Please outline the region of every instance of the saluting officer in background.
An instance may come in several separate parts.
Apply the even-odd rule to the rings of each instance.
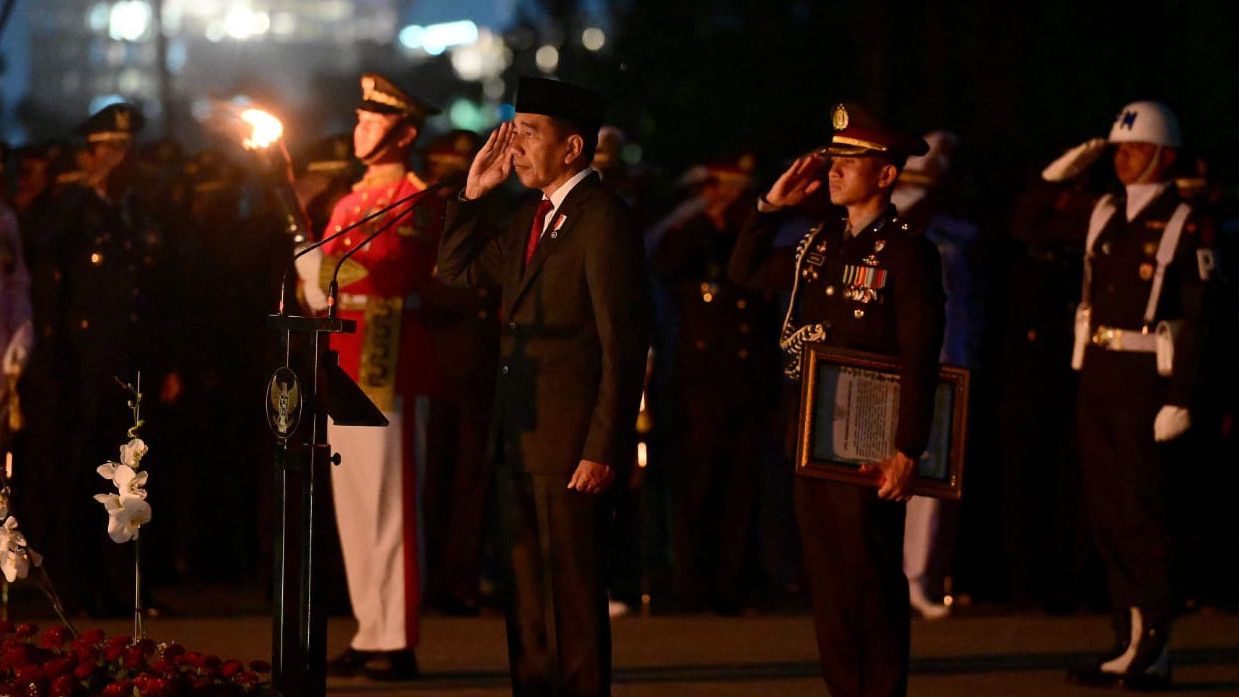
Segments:
[[[745,605],[744,581],[758,492],[762,448],[778,389],[778,351],[770,336],[776,332],[777,321],[772,294],[741,287],[726,278],[726,270],[738,233],[751,205],[751,155],[710,163],[699,193],[705,204],[702,210],[668,230],[651,257],[651,270],[672,290],[677,311],[678,338],[673,381],[677,417],[676,454],[668,465],[668,482],[672,498],[672,529],[675,595],[682,610],[697,610],[705,604],[721,614],[738,614]]]
[[[928,441],[944,326],[944,297],[940,257],[933,243],[898,217],[889,197],[908,155],[924,155],[929,148],[923,139],[898,132],[854,106],[838,105],[831,116],[836,132],[829,147],[797,159],[760,200],[735,247],[728,273],[735,282],[758,286],[794,288],[781,342],[789,358],[785,372],[794,382],[800,379],[801,347],[813,341],[897,357],[901,364],[900,395],[894,456],[861,468],[874,476],[876,488],[801,476],[795,482],[795,505],[803,542],[804,564],[809,578],[823,677],[833,697],[886,697],[906,694],[909,662],[910,612],[907,580],[903,572],[904,503],[909,500],[916,464]],[[846,208],[846,215],[824,220],[811,227],[793,253],[770,249],[779,209],[800,205],[823,185],[819,175],[829,163],[828,183],[831,203]],[[798,391],[788,390],[787,410],[798,414]]]
[[[343,463],[332,471],[334,501],[351,603],[359,625],[348,650],[328,663],[329,672],[336,675],[362,674],[373,680],[404,680],[419,675],[414,653],[418,640],[420,595],[418,552],[416,476],[425,436],[425,396],[436,388],[437,378],[429,337],[418,310],[420,288],[430,277],[440,230],[439,224],[419,218],[406,203],[324,245],[320,274],[307,265],[298,266],[308,287],[325,291],[334,269],[339,264],[338,316],[357,321],[357,333],[332,335],[332,348],[339,352],[340,364],[390,420],[386,429],[329,425],[329,436]],[[356,108],[357,123],[353,135],[354,154],[367,168],[362,180],[337,203],[323,235],[336,233],[381,209],[427,187],[407,166],[408,155],[426,116],[434,111],[379,74],[361,76],[362,101]],[[362,247],[365,238],[385,226],[390,226]],[[306,292],[307,301],[313,305],[316,293]]]
[[[1106,140],[1097,137],[1070,150],[1044,170],[1043,179],[1064,187],[1106,152],[1112,151],[1114,171],[1124,190],[1101,197],[1087,214],[1059,222],[1085,234],[1084,280],[1076,320],[1072,366],[1080,371],[1078,414],[1085,502],[1097,546],[1106,567],[1114,616],[1115,644],[1111,652],[1070,673],[1085,684],[1123,684],[1133,688],[1162,687],[1170,680],[1168,638],[1176,606],[1170,578],[1170,539],[1166,490],[1173,467],[1171,444],[1191,428],[1190,412],[1205,325],[1206,291],[1214,266],[1208,231],[1172,184],[1172,172],[1182,140],[1175,113],[1159,102],[1137,101],[1121,109]]]

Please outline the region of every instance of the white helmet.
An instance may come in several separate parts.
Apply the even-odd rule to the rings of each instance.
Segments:
[[[1109,143],[1136,142],[1152,143],[1159,146],[1177,148],[1181,146],[1181,138],[1179,122],[1174,113],[1163,103],[1152,101],[1136,101],[1124,107],[1116,117],[1108,138]]]

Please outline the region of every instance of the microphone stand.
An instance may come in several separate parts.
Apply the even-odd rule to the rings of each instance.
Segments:
[[[333,272],[327,317],[303,317],[286,314],[284,302],[289,266],[284,269],[278,314],[268,315],[268,325],[281,334],[282,363],[267,382],[267,420],[277,440],[273,588],[272,680],[274,693],[288,697],[326,697],[326,591],[320,537],[332,516],[324,492],[330,481],[332,465],[341,465],[340,453],[333,453],[327,435],[328,415],[337,425],[386,427],[388,420],[338,364],[338,354],[328,348],[329,334],[356,332],[357,322],[336,317],[339,272],[342,263],[380,234],[406,219],[420,201],[441,186],[436,185],[402,198],[298,251],[293,260],[403,205],[409,206],[381,224],[342,257]]]

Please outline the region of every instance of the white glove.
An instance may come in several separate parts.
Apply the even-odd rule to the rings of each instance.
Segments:
[[[320,312],[326,310],[328,305],[328,299],[320,285],[319,279],[322,260],[322,254],[320,249],[316,249],[296,259],[295,264],[298,275],[302,282],[302,290],[309,310],[313,312]]]
[[[1189,428],[1191,424],[1190,415],[1188,409],[1180,406],[1166,405],[1161,408],[1156,417],[1153,425],[1155,441],[1160,443],[1173,440],[1183,435]]]
[[[1061,156],[1045,168],[1042,173],[1042,179],[1051,182],[1062,182],[1074,178],[1090,166],[1102,153],[1107,145],[1107,140],[1100,138],[1093,138],[1068,150]]]
[[[5,376],[19,376],[27,364],[33,344],[33,325],[28,319],[18,329],[11,338],[0,365]]]

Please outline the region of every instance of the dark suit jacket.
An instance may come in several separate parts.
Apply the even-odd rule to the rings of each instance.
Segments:
[[[649,339],[651,313],[642,243],[632,226],[626,204],[603,187],[594,173],[577,184],[556,212],[526,269],[522,257],[536,206],[536,198],[521,207],[508,226],[488,235],[479,202],[455,200],[449,203],[435,277],[451,287],[501,286],[503,322],[495,413],[495,435],[500,439],[498,452],[510,466],[535,474],[569,476],[583,458],[624,470],[632,460],[633,436]]]

